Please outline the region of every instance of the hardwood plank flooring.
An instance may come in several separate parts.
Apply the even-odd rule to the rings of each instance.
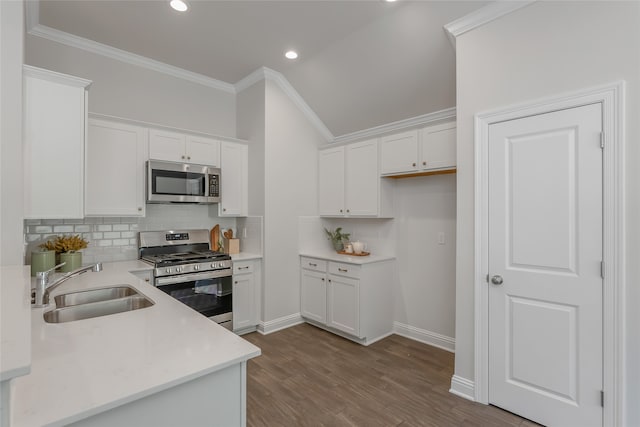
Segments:
[[[452,353],[395,335],[386,338],[367,347],[362,346],[307,324],[302,324],[265,336],[257,333],[247,334],[242,337],[262,348],[262,355],[248,362],[247,387],[247,425],[252,427],[303,426],[488,426],[513,426],[532,427],[538,425],[495,407],[474,403],[449,393],[454,357]]]

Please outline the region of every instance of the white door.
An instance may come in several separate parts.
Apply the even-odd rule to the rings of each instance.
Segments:
[[[337,147],[331,149],[321,150],[319,153],[319,184],[318,191],[319,197],[318,201],[319,207],[319,212],[321,216],[342,216],[345,214],[344,209],[345,189],[344,191],[345,181],[344,174],[345,168],[344,147]]]
[[[381,174],[390,174],[417,171],[419,168],[417,164],[418,154],[418,130],[410,131],[388,136],[382,138],[380,143],[381,159]]]
[[[150,159],[169,161],[186,161],[185,148],[185,135],[179,133],[154,129],[149,129],[149,155]]]
[[[378,170],[378,149],[377,140],[371,140],[349,145],[345,149],[346,162],[345,179],[345,196],[346,202],[345,207],[347,215],[360,216],[376,216],[378,213],[378,204],[379,184],[380,178]]]
[[[327,301],[327,325],[334,328],[355,336],[360,337],[360,326],[359,321],[360,317],[359,308],[360,297],[359,288],[359,280],[330,275],[328,280]]]
[[[247,171],[248,153],[248,149],[246,145],[224,142],[221,143],[221,175],[220,179],[221,183],[221,201],[219,204],[219,215],[224,216],[241,216],[246,215],[246,201],[248,170]]]
[[[602,124],[600,103],[493,124],[489,131],[489,402],[547,426],[602,426],[601,392],[603,384],[602,335],[602,153],[600,139]]]
[[[301,315],[306,318],[311,319],[320,323],[326,324],[326,302],[327,298],[325,273],[301,269]]]
[[[253,317],[255,310],[253,309],[254,293],[254,278],[253,274],[233,275],[233,296],[232,300],[233,308],[233,330],[239,330],[256,325],[255,324]]]
[[[219,167],[220,165],[220,142],[209,138],[187,135],[186,138],[186,147],[187,161],[191,163]]]

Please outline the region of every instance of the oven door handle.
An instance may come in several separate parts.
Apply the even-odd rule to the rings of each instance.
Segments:
[[[161,286],[174,284],[200,280],[219,278],[226,277],[232,277],[231,269],[225,269],[223,270],[219,270],[207,272],[189,274],[179,275],[167,277],[160,277],[155,279],[155,284],[157,287]]]

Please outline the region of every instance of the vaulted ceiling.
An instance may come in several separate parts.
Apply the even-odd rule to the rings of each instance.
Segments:
[[[339,1],[292,0],[288,1],[220,1],[190,0],[188,12],[180,13],[170,8],[167,0],[118,1],[75,0],[71,1],[43,0],[40,4],[39,22],[44,25],[232,84],[264,66],[282,73],[333,134],[337,136],[446,109],[455,106],[455,53],[442,26],[485,5],[486,1],[400,1],[389,3],[379,0]],[[298,50],[300,57],[292,62],[284,58],[283,53],[289,49]]]

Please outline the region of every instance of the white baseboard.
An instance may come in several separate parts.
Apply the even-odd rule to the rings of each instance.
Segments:
[[[304,321],[300,315],[300,313],[297,313],[290,315],[264,322],[260,322],[258,325],[258,332],[265,335],[299,324],[304,323]]]
[[[468,400],[475,401],[475,386],[474,382],[465,378],[454,375],[452,378],[451,383],[450,393],[451,393]]]
[[[450,337],[408,325],[397,322],[394,322],[394,332],[398,335],[424,343],[436,347],[452,352],[455,352],[455,339]]]

